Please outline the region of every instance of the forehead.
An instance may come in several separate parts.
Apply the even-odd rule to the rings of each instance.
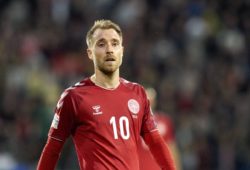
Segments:
[[[110,29],[103,29],[97,28],[99,29],[96,29],[93,35],[93,41],[97,41],[101,39],[109,40],[118,39],[116,40],[121,40],[121,38],[117,32],[113,29],[112,28]]]

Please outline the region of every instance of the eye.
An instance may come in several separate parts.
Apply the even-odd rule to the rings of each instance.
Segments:
[[[105,43],[104,42],[100,42],[96,45],[99,47],[104,47],[105,45]]]
[[[116,47],[117,46],[119,45],[119,42],[115,42],[117,41],[113,42],[112,41],[112,46]]]

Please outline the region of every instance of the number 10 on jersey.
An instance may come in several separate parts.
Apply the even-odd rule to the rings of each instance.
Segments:
[[[116,117],[114,116],[113,115],[110,119],[110,124],[112,125],[113,129],[113,131],[114,139],[118,139],[119,138],[118,136],[117,123],[119,123],[119,130],[120,136],[123,137],[121,138],[125,140],[129,139],[130,135],[129,128],[129,121],[127,117],[125,116],[123,116],[119,118],[118,122],[116,122]]]

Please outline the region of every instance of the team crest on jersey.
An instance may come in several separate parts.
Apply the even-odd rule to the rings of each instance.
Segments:
[[[139,103],[134,99],[130,99],[128,102],[128,107],[130,111],[131,112],[132,112],[134,118],[135,115],[137,119],[137,114],[139,113],[140,107]]]
[[[60,119],[59,115],[55,114],[52,122],[51,127],[55,128],[56,130],[58,128],[59,120]]]
[[[100,111],[101,107],[100,105],[94,105],[96,106],[92,106],[93,111],[93,115],[98,115],[102,114],[102,113],[101,109]]]

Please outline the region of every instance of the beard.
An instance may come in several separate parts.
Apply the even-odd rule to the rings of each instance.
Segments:
[[[98,69],[99,70],[104,74],[108,76],[110,76],[118,70],[121,64],[121,62],[117,63],[115,65],[111,66],[109,66],[105,65],[105,63],[97,65]]]
[[[110,76],[118,69],[107,69],[102,67],[98,69],[104,74],[108,76]]]

